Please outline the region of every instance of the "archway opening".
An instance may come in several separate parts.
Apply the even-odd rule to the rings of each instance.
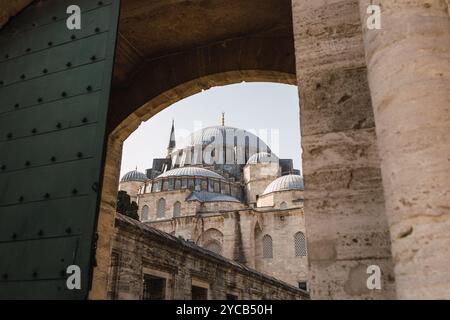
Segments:
[[[97,266],[94,270],[92,298],[102,298],[107,296],[105,290],[108,276],[111,245],[115,215],[116,195],[120,177],[119,171],[122,153],[123,142],[140,124],[176,102],[209,88],[243,82],[271,82],[295,85],[296,81],[291,5],[290,1],[242,1],[216,1],[213,6],[208,6],[205,0],[194,4],[190,1],[138,3],[134,1],[125,2],[122,6],[112,88],[111,101],[107,125],[108,140],[105,161],[98,228],[99,238],[97,242]],[[184,12],[187,19],[179,20],[178,12]],[[186,30],[187,27],[191,32],[179,32],[174,30]],[[171,27],[176,20],[178,28]]]
[[[216,87],[181,100],[169,107],[167,102],[154,109],[158,100],[147,103],[130,115],[110,136],[106,167],[107,177],[114,178],[114,183],[104,181],[102,208],[110,211],[110,215],[115,214],[115,207],[105,199],[112,199],[120,188],[132,193],[130,197],[138,200],[139,212],[146,210],[145,220],[141,219],[141,223],[192,243],[206,250],[270,276],[275,276],[293,285],[306,280],[306,274],[285,276],[284,271],[274,272],[286,261],[281,250],[286,239],[274,230],[293,224],[286,232],[291,233],[291,239],[300,228],[304,228],[301,192],[274,190],[265,195],[265,189],[275,180],[293,175],[301,176],[301,160],[299,108],[297,87],[293,85],[242,81],[240,72],[235,84]],[[233,163],[222,166],[217,162],[206,164],[206,156],[198,163],[182,163],[184,151],[196,148],[183,138],[195,136],[196,129],[200,129],[202,142],[212,128],[224,128],[224,132],[244,126],[244,132],[253,132],[242,140],[243,163],[236,157]],[[259,239],[255,235],[255,222],[263,215],[267,216],[258,223],[265,232],[271,232],[275,240],[274,249],[279,251],[268,261],[262,261],[262,255],[258,255]],[[204,177],[201,171],[195,177],[184,171],[178,175],[170,173],[185,168],[198,168],[218,176]],[[240,138],[234,135],[231,139],[234,156],[241,145],[236,141]],[[115,240],[114,250],[117,255],[121,245]],[[267,73],[258,72],[259,79],[266,79]],[[252,150],[253,136],[256,140],[256,149]],[[280,197],[286,205],[279,209]],[[116,292],[109,295],[121,298]],[[219,146],[227,149],[226,143]],[[111,194],[104,194],[107,189]],[[162,210],[168,214],[161,215]],[[207,146],[202,149],[206,153]],[[234,95],[234,100],[228,100]],[[130,184],[135,190],[131,191]]]

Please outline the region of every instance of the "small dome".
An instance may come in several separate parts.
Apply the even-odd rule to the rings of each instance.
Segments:
[[[259,152],[261,153],[256,153],[249,158],[247,162],[247,164],[267,163],[278,163],[279,161],[278,157],[273,154],[272,154],[265,152]]]
[[[120,182],[125,182],[136,181],[143,182],[147,180],[147,176],[143,173],[136,170],[134,170],[127,173],[121,178]]]
[[[263,195],[268,194],[273,192],[289,190],[303,190],[304,188],[303,180],[301,176],[299,175],[290,174],[288,175],[282,176],[276,179],[268,185],[263,194]]]
[[[184,176],[191,176],[213,178],[224,180],[225,178],[222,176],[210,170],[199,167],[183,167],[174,169],[165,172],[158,176],[157,178],[171,177]]]

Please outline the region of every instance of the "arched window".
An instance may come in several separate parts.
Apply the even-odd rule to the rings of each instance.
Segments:
[[[179,217],[181,214],[181,204],[178,200],[177,202],[175,202],[173,209],[173,217]]]
[[[212,241],[208,243],[207,243],[204,248],[215,253],[220,254],[221,254],[222,250],[221,244],[216,241]]]
[[[166,202],[164,198],[162,198],[158,200],[157,207],[157,218],[161,218],[165,217],[165,210]]]
[[[147,205],[144,205],[143,209],[142,207],[141,220],[141,221],[145,221],[149,219],[149,207]]]
[[[306,241],[305,236],[302,232],[298,232],[294,235],[295,251],[295,256],[306,256],[307,253],[306,248]]]
[[[273,258],[273,251],[272,240],[271,236],[266,234],[263,238],[262,240],[263,252],[263,258]]]
[[[280,209],[287,209],[288,206],[286,202],[284,201],[280,203]]]

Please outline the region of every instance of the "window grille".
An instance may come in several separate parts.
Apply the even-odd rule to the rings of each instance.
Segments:
[[[295,255],[298,256],[306,256],[307,253],[306,248],[306,242],[305,235],[301,232],[297,232],[294,237],[295,249]]]
[[[164,198],[162,198],[158,200],[157,211],[157,218],[161,218],[165,217],[165,210],[166,202]]]
[[[265,235],[262,240],[263,244],[263,258],[273,258],[273,252],[272,239],[270,235]]]
[[[146,205],[145,205],[142,210],[141,221],[145,221],[149,219],[149,207]]]
[[[181,214],[181,203],[177,201],[174,205],[173,210],[173,217],[179,217]]]

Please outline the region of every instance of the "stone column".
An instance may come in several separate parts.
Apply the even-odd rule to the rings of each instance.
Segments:
[[[397,291],[398,297],[402,299],[450,299],[450,21],[448,0],[424,0],[392,1],[369,1],[381,5],[381,30],[365,30],[365,46],[370,86],[377,129],[387,213],[392,239]],[[366,26],[368,0],[360,1],[362,23]]]
[[[385,216],[384,200],[371,101],[367,78],[358,2],[357,0],[338,0],[328,1],[292,0],[297,75],[300,94],[301,123],[305,188],[305,215],[309,257],[309,285],[313,299],[389,299],[395,297],[395,293],[388,226]],[[368,276],[366,272],[369,265],[377,265],[382,269],[381,290],[368,290],[366,283]]]

